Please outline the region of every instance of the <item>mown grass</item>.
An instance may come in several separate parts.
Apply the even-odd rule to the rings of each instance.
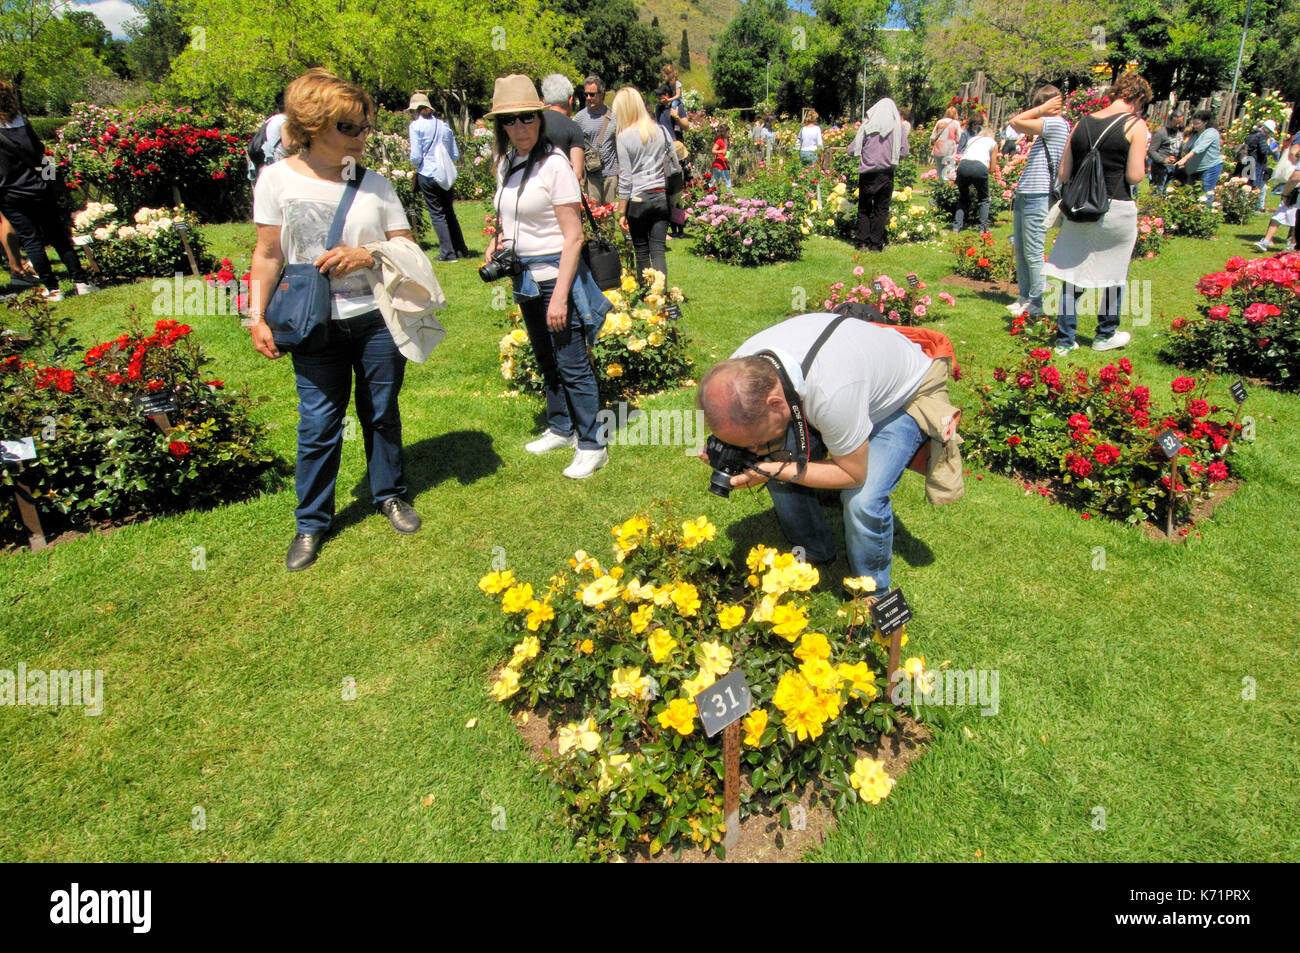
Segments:
[[[437,267],[451,305],[443,316],[450,335],[425,366],[409,366],[402,400],[409,475],[424,531],[400,538],[370,509],[360,439],[347,443],[339,483],[339,530],[310,572],[286,575],[281,561],[293,531],[293,488],[236,505],[162,519],[32,553],[0,555],[0,668],[101,668],[105,674],[105,712],[95,719],[72,709],[0,708],[1,858],[9,860],[572,859],[559,796],[537,772],[507,712],[487,697],[488,674],[508,649],[475,582],[501,551],[520,578],[541,579],[576,548],[606,552],[610,526],[654,498],[671,498],[717,522],[723,547],[782,542],[764,495],[737,493],[725,502],[705,492],[707,469],[675,447],[612,447],[610,466],[584,483],[561,478],[567,455],[532,457],[522,449],[539,422],[537,402],[506,395],[496,364],[499,315],[469,262]],[[1294,602],[1300,398],[1258,390],[1248,398],[1258,440],[1235,459],[1246,485],[1179,546],[1051,504],[1002,477],[972,472],[963,501],[937,510],[925,504],[920,478],[906,476],[894,499],[900,525],[894,574],[915,610],[908,650],[958,668],[1000,671],[1000,712],[984,718],[973,708],[946,711],[929,747],[880,806],[851,808],[814,858],[832,860],[1145,860],[1296,860],[1300,809]],[[793,312],[802,291],[809,308],[859,260],[841,242],[812,239],[801,262],[747,271],[698,260],[674,242],[668,276],[689,294],[684,320],[701,370],[755,331]],[[1157,261],[1135,263],[1132,277],[1151,281],[1152,318],[1126,352],[1157,395],[1176,373],[1153,356],[1170,318],[1195,306],[1194,280],[1258,236],[1257,227],[1225,228],[1214,242],[1175,239]],[[259,408],[277,452],[292,458],[296,417],[291,367],[256,356],[234,319],[189,317],[223,380],[271,399]],[[1014,353],[1001,297],[962,291],[942,323],[971,374],[957,389],[969,409],[979,374]],[[84,343],[117,334],[129,306],[148,314],[149,286],[131,285],[65,304]],[[935,283],[950,270],[944,247],[901,246],[862,263]],[[213,227],[215,250],[247,262],[252,227]],[[643,402],[647,408],[690,408],[694,390],[687,386]],[[472,230],[482,211],[466,204],[460,218]],[[1083,366],[1104,360],[1086,349],[1071,358]],[[1255,700],[1243,700],[1243,678],[1255,680]],[[202,546],[207,569],[191,568]]]

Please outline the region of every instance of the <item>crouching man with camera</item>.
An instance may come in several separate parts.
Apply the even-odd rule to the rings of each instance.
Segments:
[[[726,360],[711,368],[700,383],[697,399],[712,434],[704,455],[715,469],[711,491],[726,496],[731,488],[767,485],[782,529],[792,545],[803,547],[807,561],[815,564],[832,562],[837,551],[815,490],[840,490],[843,509],[850,575],[871,576],[881,591],[890,585],[894,520],[890,495],[927,441],[931,440],[926,488],[931,503],[951,502],[963,495],[962,474],[956,427],[961,412],[950,403],[946,384],[954,356],[948,339],[937,332],[877,324],[850,314],[813,313],[793,317],[751,337]],[[856,306],[862,317],[880,317],[873,309]]]

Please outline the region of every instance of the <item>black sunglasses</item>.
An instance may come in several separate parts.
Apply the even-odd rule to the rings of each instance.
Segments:
[[[500,120],[503,127],[511,127],[517,122],[527,125],[531,125],[538,117],[538,113],[530,113],[511,116]]]
[[[337,121],[334,126],[340,133],[349,138],[355,138],[372,131],[374,127],[368,124],[361,125],[346,121]]]

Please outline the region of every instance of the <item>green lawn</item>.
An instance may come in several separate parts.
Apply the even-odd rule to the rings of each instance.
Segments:
[[[736,492],[728,502],[706,493],[707,469],[677,448],[612,446],[610,466],[584,483],[560,477],[567,455],[532,457],[523,450],[539,419],[535,400],[504,396],[496,361],[499,317],[471,262],[437,267],[448,297],[448,337],[426,366],[409,366],[402,402],[409,475],[424,531],[401,538],[369,507],[360,439],[347,443],[339,486],[340,529],[309,572],[286,575],[282,558],[293,533],[293,488],[238,505],[159,520],[31,553],[0,555],[0,668],[102,668],[106,708],[97,719],[74,709],[0,708],[1,860],[546,860],[574,858],[561,823],[562,799],[534,769],[507,711],[487,697],[488,674],[508,649],[476,584],[500,546],[518,576],[536,581],[576,548],[608,552],[610,526],[653,498],[675,498],[718,523],[723,546],[782,542],[764,496]],[[907,476],[894,497],[900,527],[894,573],[915,611],[909,648],[929,661],[1000,671],[1000,713],[953,710],[883,804],[850,808],[814,860],[1047,860],[1300,860],[1300,748],[1295,555],[1300,543],[1292,508],[1300,488],[1300,398],[1255,389],[1248,399],[1259,439],[1235,458],[1246,485],[1179,546],[1051,504],[1001,476],[970,474],[965,500],[943,509],[925,504],[920,477]],[[747,271],[701,261],[673,242],[668,277],[689,295],[683,319],[701,370],[756,330],[787,316],[802,288],[811,308],[829,282],[849,278],[854,253],[841,242],[813,239],[802,262]],[[1217,241],[1173,240],[1157,261],[1135,263],[1131,277],[1150,281],[1153,314],[1126,352],[1158,395],[1176,373],[1153,356],[1170,319],[1195,307],[1194,280],[1258,238],[1259,226],[1223,229]],[[291,367],[260,358],[231,318],[189,318],[226,383],[272,399],[260,408],[278,452],[292,459],[296,413]],[[972,380],[1014,351],[1002,298],[960,290],[943,326],[971,374],[956,392],[970,408]],[[64,304],[83,343],[116,335],[129,305],[149,310],[148,285],[130,285]],[[901,279],[910,270],[933,283],[950,271],[942,247],[897,246],[865,263]],[[211,228],[216,250],[247,262],[252,226]],[[647,400],[647,408],[691,407],[692,388]],[[482,210],[465,204],[460,216],[472,234]],[[1103,361],[1085,349],[1071,356],[1081,366]],[[1242,700],[1243,678],[1255,680],[1256,699]],[[194,547],[204,547],[207,569],[194,570]],[[1093,570],[1097,547],[1105,547],[1105,571]]]

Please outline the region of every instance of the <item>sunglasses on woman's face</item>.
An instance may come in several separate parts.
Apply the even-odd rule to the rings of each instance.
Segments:
[[[517,122],[527,125],[531,125],[538,117],[536,113],[530,113],[502,118],[501,123],[503,127],[511,127]]]
[[[335,128],[344,136],[350,138],[355,138],[373,131],[373,126],[366,124],[358,124],[347,121],[339,121],[335,123]]]

